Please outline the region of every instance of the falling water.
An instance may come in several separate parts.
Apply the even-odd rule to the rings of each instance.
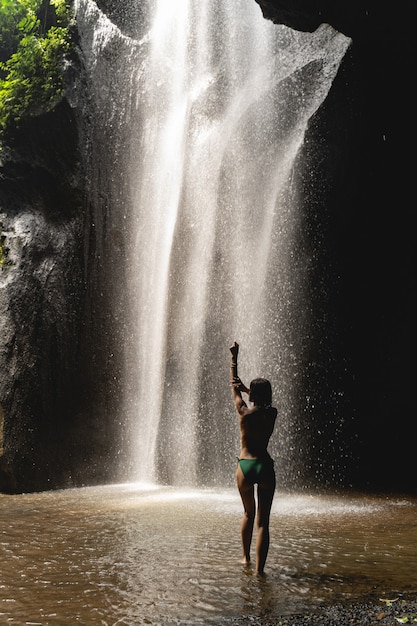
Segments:
[[[281,431],[290,436],[289,419],[296,389],[297,365],[301,348],[296,337],[307,313],[302,303],[307,261],[301,245],[301,225],[297,208],[296,167],[308,123],[327,95],[350,40],[324,25],[313,34],[296,32],[265,21],[254,0],[158,0],[146,5],[149,19],[138,25],[135,38],[118,35],[118,51],[106,56],[117,82],[111,104],[101,101],[122,128],[129,127],[129,141],[124,147],[124,172],[128,179],[130,209],[124,216],[130,252],[126,269],[130,309],[124,316],[126,351],[126,396],[123,411],[132,428],[132,454],[135,464],[134,479],[182,485],[230,483],[239,442],[228,382],[228,344],[237,339],[241,345],[240,375],[245,382],[260,374],[271,379],[281,416]],[[95,35],[84,36],[90,43],[93,69],[101,62],[95,49],[117,38],[116,27],[100,15],[100,27],[95,19]],[[97,9],[92,1],[78,0],[79,20]],[[280,445],[278,436],[271,453]]]

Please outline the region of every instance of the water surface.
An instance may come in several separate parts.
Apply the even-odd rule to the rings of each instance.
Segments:
[[[271,544],[265,578],[257,578],[252,568],[243,568],[240,563],[240,537],[241,504],[235,490],[187,490],[128,484],[15,496],[0,495],[1,538],[0,543],[0,624],[84,625],[88,626],[156,624],[219,624],[243,617],[268,618],[297,611],[310,610],[315,604],[362,597],[372,592],[383,595],[395,591],[417,591],[417,554],[416,499],[354,496],[277,495],[273,507],[271,526]]]

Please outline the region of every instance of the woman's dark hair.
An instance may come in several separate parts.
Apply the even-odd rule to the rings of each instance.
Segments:
[[[260,406],[270,406],[272,402],[272,392],[271,383],[267,379],[261,378],[257,378],[252,380],[250,384],[250,399],[255,405]]]

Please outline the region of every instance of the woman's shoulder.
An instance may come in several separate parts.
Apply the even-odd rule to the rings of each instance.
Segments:
[[[252,407],[247,407],[243,414],[247,417],[254,416],[255,418],[261,416],[267,416],[267,418],[271,418],[275,420],[277,416],[277,409],[271,406],[265,407],[254,406]]]

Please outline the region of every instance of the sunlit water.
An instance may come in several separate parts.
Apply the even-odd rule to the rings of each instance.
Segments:
[[[245,346],[242,370],[243,379],[264,375],[271,379],[275,390],[282,390],[281,406],[290,399],[295,378],[289,372],[296,352],[291,328],[300,336],[301,320],[294,317],[300,306],[306,270],[304,261],[294,261],[294,251],[300,244],[298,203],[294,198],[295,164],[310,120],[327,95],[350,40],[324,24],[314,35],[292,31],[264,20],[257,4],[245,0],[185,1],[160,0],[152,4],[152,25],[146,36],[147,45],[132,73],[122,100],[136,95],[138,119],[130,125],[138,136],[131,149],[131,185],[134,208],[131,219],[131,256],[128,266],[129,309],[122,322],[128,329],[126,377],[130,380],[124,411],[135,425],[132,435],[137,478],[178,485],[205,484],[212,475],[224,484],[224,460],[237,438],[228,412],[227,347],[235,337]],[[281,468],[281,455],[276,454],[277,463]]]
[[[203,624],[230,623],[241,618],[272,619],[276,616],[310,609],[319,603],[361,597],[371,592],[383,594],[393,591],[417,591],[417,499],[404,498],[276,495],[271,522],[271,544],[265,578],[258,578],[253,570],[241,567],[239,530],[242,506],[235,491],[183,490],[147,487],[131,484],[14,496],[0,495],[1,541],[0,624],[74,625]]]

